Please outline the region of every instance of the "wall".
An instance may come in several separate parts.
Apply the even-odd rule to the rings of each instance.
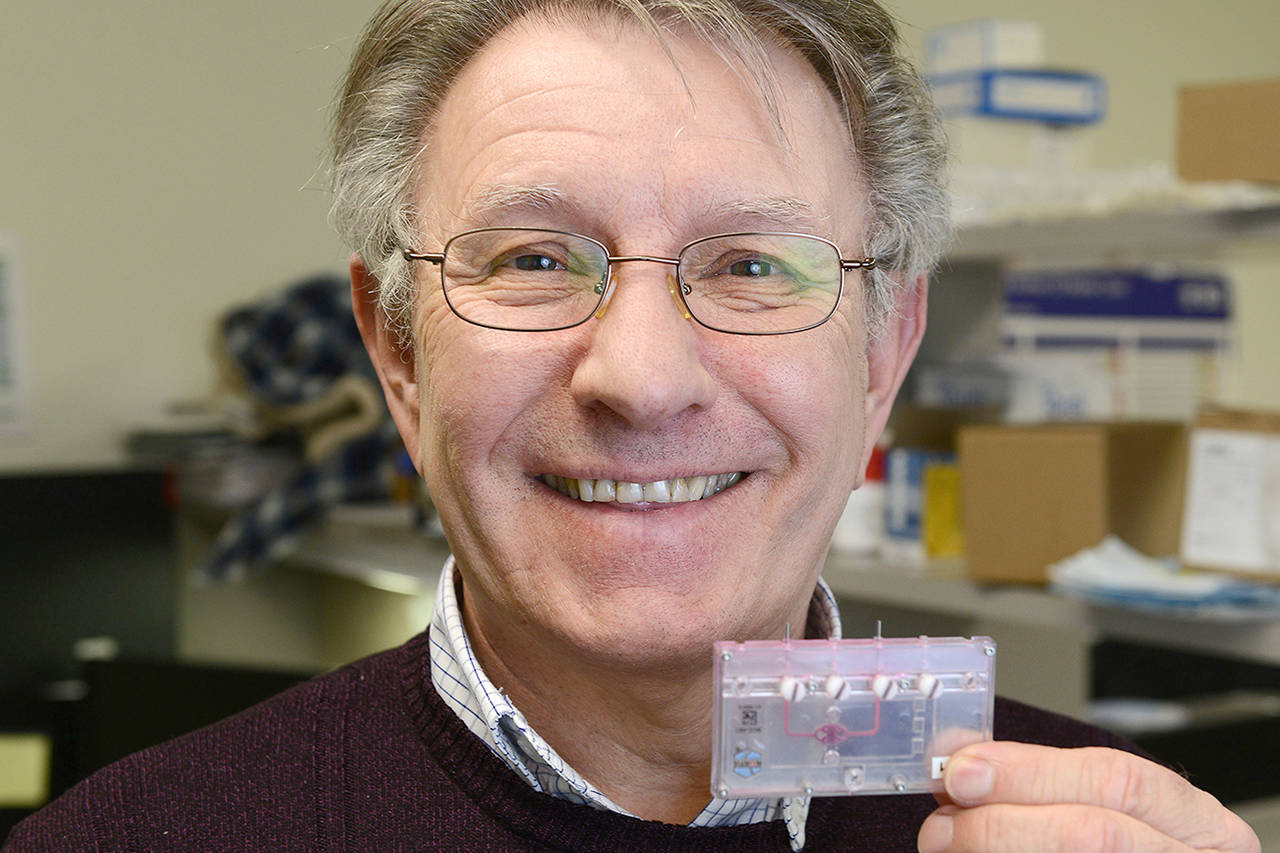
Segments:
[[[26,434],[0,434],[0,471],[100,467],[122,462],[121,440],[130,428],[157,415],[169,401],[206,396],[214,381],[207,349],[211,323],[221,310],[318,270],[343,268],[345,253],[325,223],[328,200],[317,166],[323,149],[328,105],[352,44],[376,0],[229,0],[215,4],[141,2],[54,4],[0,0],[0,116],[0,229],[20,239],[26,268],[24,350],[33,420]],[[1176,84],[1280,73],[1280,55],[1271,44],[1280,28],[1280,5],[1270,0],[1226,0],[1211,6],[1192,0],[1141,0],[1025,3],[1020,0],[892,0],[908,40],[918,48],[924,28],[962,18],[995,15],[1030,17],[1046,24],[1050,61],[1099,71],[1112,82],[1112,116],[1095,143],[1098,164],[1118,166],[1171,158]],[[1246,260],[1251,288],[1243,300],[1259,317],[1280,315],[1272,263]],[[1266,368],[1246,366],[1227,383],[1241,399],[1249,399]],[[1274,356],[1275,344],[1259,347],[1250,339],[1242,351]]]
[[[1276,382],[1276,372],[1280,362],[1280,335],[1275,334],[1280,318],[1280,244],[1272,241],[1243,243],[1232,247],[1225,260],[1224,269],[1233,282],[1235,303],[1233,309],[1236,315],[1233,352],[1224,372],[1221,401],[1224,405],[1280,410],[1280,382]]]
[[[345,268],[345,252],[326,224],[328,198],[318,166],[325,141],[327,109],[358,32],[376,4],[373,0],[321,0],[194,2],[37,3],[0,0],[0,123],[0,230],[17,234],[26,270],[25,363],[34,419],[26,435],[0,435],[0,470],[94,467],[118,464],[123,434],[173,400],[201,397],[211,390],[212,370],[206,347],[213,319],[223,309],[318,270]]]

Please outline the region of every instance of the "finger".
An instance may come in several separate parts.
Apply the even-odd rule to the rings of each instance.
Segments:
[[[940,808],[924,822],[918,837],[919,853],[1024,853],[1033,849],[1039,853],[1129,853],[1134,850],[1155,853],[1191,853],[1194,849],[1127,815],[1093,806],[1073,805],[1030,806],[997,804],[968,809],[951,806]]]
[[[933,754],[937,756],[952,756],[959,752],[965,747],[982,741],[980,733],[971,728],[946,728],[936,736],[933,742]],[[940,805],[945,805],[951,802],[950,797],[943,788],[932,791],[933,795]]]
[[[1138,756],[1112,749],[1096,748],[1063,749],[1010,742],[985,742],[964,748],[949,760],[944,777],[945,792],[952,802],[964,806],[998,803],[1029,805],[1078,804],[1114,811],[1151,826],[1157,832],[1198,849],[1235,850],[1257,850],[1256,838],[1246,824],[1212,797],[1175,773]]]

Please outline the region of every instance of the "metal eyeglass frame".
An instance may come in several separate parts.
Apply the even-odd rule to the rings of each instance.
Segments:
[[[439,267],[441,288],[451,312],[464,321],[477,326],[503,331],[524,332],[552,332],[576,327],[603,314],[602,307],[606,306],[616,286],[612,264],[642,261],[674,266],[679,287],[672,288],[673,295],[678,297],[686,319],[691,319],[703,327],[720,333],[742,335],[777,335],[798,333],[820,326],[834,314],[843,294],[845,272],[854,269],[875,269],[877,258],[846,259],[833,241],[815,235],[796,232],[772,232],[750,231],[721,233],[697,239],[682,247],[675,258],[643,255],[614,256],[604,243],[585,235],[556,229],[498,226],[465,230],[450,237],[439,253],[418,253],[402,247],[401,252],[405,260],[429,262]],[[542,329],[519,329],[479,322],[459,314],[449,297],[444,275],[444,262],[450,246],[457,240],[472,234],[512,230],[519,231],[532,231],[569,236],[594,244],[602,250],[606,260],[605,283],[596,306],[582,319],[565,325]],[[833,249],[839,262],[840,276],[839,289],[830,311],[820,319],[801,328],[778,331],[742,331],[719,328],[700,319],[690,307],[685,297],[690,288],[679,275],[680,257],[691,247],[710,240],[744,236],[802,237],[824,243]]]

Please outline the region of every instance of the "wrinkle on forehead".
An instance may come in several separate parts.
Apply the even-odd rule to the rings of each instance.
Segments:
[[[695,100],[695,90],[686,75],[677,53],[676,43],[693,38],[716,55],[745,88],[756,90],[780,144],[785,149],[791,148],[784,123],[782,90],[769,55],[771,48],[799,55],[795,50],[770,31],[743,32],[736,38],[712,31],[707,25],[694,23],[681,18],[678,13],[658,11],[655,15],[644,9],[622,10],[615,6],[595,6],[571,3],[537,10],[507,28],[507,35],[522,26],[546,32],[567,24],[585,31],[595,30],[618,42],[630,34],[649,39],[661,50],[675,74],[681,90],[691,105]]]
[[[514,91],[511,87],[512,81],[504,81],[505,85],[497,86],[491,85],[481,88],[481,97],[477,98],[475,104],[478,108],[473,113],[473,119],[469,125],[458,129],[458,133],[469,134],[494,113],[506,110],[520,110],[527,101],[553,99],[559,97],[574,98],[584,91],[595,92],[608,86],[608,81],[600,80],[589,82],[576,81],[551,84],[543,80],[536,86],[531,86],[523,91]],[[647,96],[662,95],[675,99],[675,93],[633,90],[633,92],[620,94],[620,98],[626,94]],[[555,126],[556,121],[550,121],[548,125]]]
[[[837,109],[842,127],[847,130],[847,117],[810,62],[793,48],[767,32],[750,34],[756,41],[746,44],[732,42],[678,20],[655,20],[631,16],[616,10],[567,6],[538,10],[512,23],[492,38],[480,51],[516,47],[531,38],[555,37],[557,28],[568,26],[600,35],[602,46],[607,40],[617,43],[631,37],[648,40],[662,52],[675,76],[662,94],[647,88],[644,95],[664,94],[681,98],[694,116],[698,110],[698,87],[687,77],[678,52],[693,40],[719,58],[726,73],[731,74],[743,89],[755,93],[764,118],[772,127],[774,140],[783,151],[793,151],[792,128],[771,51],[787,53],[811,71],[810,86],[829,100]],[[559,88],[569,89],[582,84],[568,84],[564,86],[545,86],[511,97],[503,104],[491,105],[498,108],[514,105],[527,98],[547,95]],[[424,148],[436,131],[440,110],[436,110],[433,120],[423,129]],[[486,111],[481,109],[473,116],[477,123]],[[849,153],[854,150],[851,136],[847,141]],[[477,57],[473,56],[467,64],[473,65]],[[659,78],[656,73],[651,82],[657,83]]]

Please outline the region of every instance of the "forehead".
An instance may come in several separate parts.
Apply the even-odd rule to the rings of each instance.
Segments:
[[[685,31],[669,31],[662,41],[630,21],[569,21],[535,17],[517,22],[497,36],[467,64],[446,96],[426,142],[419,201],[426,225],[445,229],[495,224],[530,223],[539,218],[556,225],[625,230],[636,222],[663,223],[669,230],[781,226],[837,237],[862,220],[863,186],[839,108],[807,61],[778,45],[768,45],[759,67],[747,67],[721,46]]]

